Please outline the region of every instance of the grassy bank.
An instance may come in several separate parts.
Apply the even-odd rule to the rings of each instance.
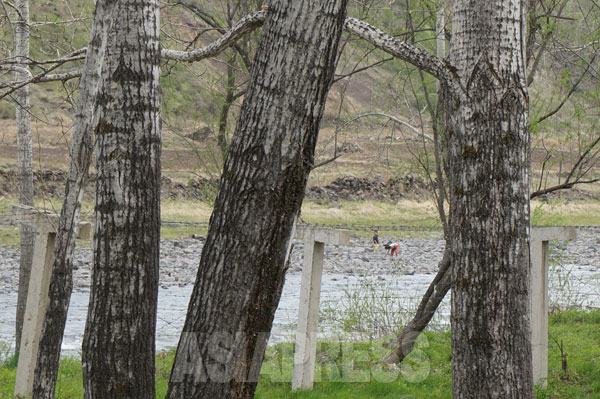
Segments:
[[[256,398],[273,399],[281,398],[322,399],[441,398],[451,398],[451,377],[450,334],[446,332],[437,333],[427,332],[417,345],[417,350],[399,367],[385,367],[377,362],[387,351],[381,347],[381,341],[338,341],[320,342],[318,350],[317,383],[312,391],[292,392],[290,383],[293,360],[293,345],[286,343],[269,347],[262,368]],[[536,398],[564,398],[591,399],[600,397],[600,310],[586,312],[573,310],[552,315],[549,324],[550,345],[549,354],[549,377],[546,388],[536,388]],[[62,359],[56,399],[82,398],[80,363],[77,359]],[[173,359],[173,352],[164,352],[157,357],[157,398],[164,397]],[[14,362],[4,362],[0,368],[0,398],[11,399],[16,371]],[[563,369],[563,359],[566,355],[566,369]]]
[[[403,200],[396,203],[387,202],[365,201],[316,202],[308,200],[303,205],[301,217],[302,222],[330,226],[344,226],[360,236],[371,236],[373,226],[377,226],[383,235],[393,235],[392,232],[404,228],[402,235],[404,239],[428,235],[439,230],[441,225],[437,211],[432,201]],[[174,239],[188,237],[193,234],[205,236],[212,208],[209,203],[190,200],[162,200],[161,213],[163,222],[177,222],[173,224],[165,223],[161,230],[161,238],[166,239]],[[600,201],[595,200],[575,201],[557,201],[547,202],[533,201],[531,205],[532,223],[537,226],[568,225],[582,226],[591,225],[600,225]],[[18,245],[18,228],[3,228],[4,234],[0,234],[0,245]],[[36,202],[38,207],[58,212],[62,203],[57,200]],[[82,207],[82,217],[86,220],[93,220],[93,204],[85,201]],[[0,199],[0,213],[10,213],[10,206],[16,204],[16,200],[8,199]]]

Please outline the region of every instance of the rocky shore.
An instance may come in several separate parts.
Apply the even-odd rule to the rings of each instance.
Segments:
[[[392,237],[381,236],[379,241],[384,243],[392,239],[400,244],[399,255],[392,257],[381,247],[377,253],[373,253],[373,247],[369,238],[352,237],[350,246],[325,245],[324,273],[354,275],[435,274],[444,249],[444,241],[439,237],[412,239],[404,239],[400,236]],[[172,286],[186,286],[194,283],[201,252],[204,242],[203,237],[178,240],[165,240],[161,241],[160,278],[160,285],[164,288]],[[552,257],[562,262],[580,267],[592,267],[600,270],[600,227],[579,227],[578,232],[578,239],[572,242],[555,244]],[[0,251],[0,293],[13,292],[17,290],[19,260],[19,248],[3,247]],[[91,276],[92,252],[91,247],[80,247],[76,251],[74,259],[75,270],[74,275],[74,290],[85,290],[89,288]],[[302,271],[303,242],[295,240],[289,273],[298,274]]]

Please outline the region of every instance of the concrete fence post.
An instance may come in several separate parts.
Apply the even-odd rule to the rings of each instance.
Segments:
[[[548,291],[548,275],[549,241],[556,240],[576,240],[576,227],[534,227],[531,232],[530,257],[531,255],[530,310],[533,375],[535,384],[545,385],[548,374],[548,304],[549,300]]]
[[[302,274],[299,304],[299,311],[296,338],[292,386],[292,390],[313,389],[317,342],[321,283],[323,266],[324,244],[349,245],[349,232],[344,230],[335,230],[312,228],[297,229],[296,237],[304,240],[304,262]]]
[[[25,206],[13,206],[11,214],[0,215],[0,225],[17,226],[23,224],[31,225],[35,233],[34,249],[33,253],[32,268],[26,304],[14,392],[16,397],[30,397],[32,393],[34,372],[37,360],[39,341],[46,313],[50,281],[54,256],[54,246],[59,217],[57,214]],[[90,236],[91,224],[87,222],[80,222],[78,226],[78,234],[77,238],[86,239]]]
[[[56,233],[51,232],[36,232],[35,237],[34,250],[31,274],[25,312],[19,357],[14,392],[17,397],[31,395],[32,391],[34,374],[37,358],[39,341],[45,317],[45,311],[48,300],[48,295],[53,259],[53,252]]]

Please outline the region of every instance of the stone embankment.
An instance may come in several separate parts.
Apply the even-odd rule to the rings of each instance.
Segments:
[[[326,245],[325,249],[324,262],[325,273],[355,275],[428,274],[435,273],[444,248],[444,241],[439,237],[412,239],[403,239],[399,233],[394,237],[379,237],[382,243],[392,240],[400,243],[399,255],[392,257],[381,247],[378,253],[373,253],[373,248],[369,238],[351,238],[351,246]],[[189,285],[194,283],[204,239],[201,237],[178,240],[165,240],[161,241],[160,268],[160,285],[164,287]],[[600,270],[600,227],[578,227],[578,239],[567,243],[557,243],[551,256],[558,261],[578,267],[592,267]],[[16,291],[18,282],[19,252],[18,248],[5,247],[0,249],[0,292]],[[75,290],[88,289],[91,277],[92,249],[88,247],[79,247],[76,251],[74,259],[75,270],[74,275]],[[289,273],[300,273],[302,269],[303,242],[295,240]]]
[[[311,186],[306,189],[306,197],[317,202],[368,200],[379,201],[398,201],[402,199],[411,199],[422,200],[430,197],[430,185],[421,178],[408,175],[385,178],[381,176],[365,177],[343,176],[323,186]],[[219,179],[215,178],[208,179],[204,178],[191,179],[185,184],[175,181],[164,175],[161,180],[162,197],[173,199],[191,199],[205,201],[213,201],[218,189]],[[59,198],[64,194],[65,171],[50,169],[34,170],[34,184],[36,197]],[[16,170],[0,168],[0,196],[16,196],[18,187]],[[546,195],[543,199],[561,198],[567,200],[590,199],[600,199],[600,194],[574,188],[567,190],[562,190]],[[95,175],[91,173],[85,195],[89,200],[93,200],[93,192],[95,185]]]

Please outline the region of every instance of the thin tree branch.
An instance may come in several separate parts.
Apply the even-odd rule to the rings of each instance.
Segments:
[[[588,148],[587,150],[582,153],[569,174],[565,182],[568,182],[573,176],[576,169],[580,167],[578,166],[583,163],[583,162],[587,156],[595,147],[599,142],[600,144],[600,134],[592,143]],[[580,177],[582,176],[577,176]]]
[[[527,84],[528,86],[532,84],[540,62],[552,35],[556,29],[552,29],[542,35],[542,44],[537,54],[534,58],[531,69],[528,74]],[[559,8],[557,12],[556,18],[558,18],[562,13],[568,1],[563,1]],[[537,16],[536,19],[537,19],[543,16]],[[535,35],[535,32],[530,33]],[[540,25],[536,25],[536,27]]]
[[[540,196],[553,192],[565,189],[569,189],[574,187],[575,185],[582,184],[591,184],[600,181],[600,178],[589,180],[577,180],[572,182],[559,184],[542,190],[539,190],[530,194],[530,200]]]
[[[400,363],[411,352],[418,337],[430,322],[443,299],[451,287],[451,278],[450,243],[447,241],[442,260],[439,263],[439,267],[438,272],[428,288],[420,303],[416,313],[414,317],[402,331],[384,345],[386,347],[394,346],[394,348],[383,360],[383,362],[390,363]]]
[[[346,125],[355,121],[358,119],[368,116],[381,116],[386,117],[394,122],[409,128],[415,135],[431,142],[434,142],[434,139],[430,136],[422,132],[417,128],[413,126],[407,122],[388,114],[374,111],[375,112],[371,112],[361,113],[348,121],[343,125]]]
[[[575,172],[580,169],[584,162],[592,151],[600,142],[600,134],[590,145],[588,149],[581,154],[569,173],[564,183],[547,188],[538,190],[530,194],[530,199],[556,191],[573,188],[575,185],[582,184],[591,184],[600,181],[600,178],[598,178],[587,180],[581,180],[585,175],[587,173],[579,173],[576,175]],[[575,175],[575,179],[571,180]],[[589,169],[585,171],[585,172],[589,171]]]
[[[332,83],[335,83],[340,80],[344,79],[353,75],[374,67],[377,66],[394,59],[396,57],[388,57],[361,68],[357,68],[346,74],[338,75],[335,77]]]
[[[320,167],[324,166],[340,158],[343,155],[339,154],[341,155],[336,155],[326,160],[314,165],[312,168],[313,170]]]
[[[40,61],[29,58],[23,59],[23,57],[11,57],[0,61],[0,64],[4,65],[11,64],[23,64],[32,66],[36,66],[48,64],[63,64],[67,62],[85,59],[87,48],[85,47],[74,51],[60,58]]]
[[[223,35],[227,33],[227,30],[220,25],[211,15],[205,12],[195,5],[180,1],[179,4],[191,11],[200,18],[208,25],[216,30]],[[240,56],[244,64],[249,71],[252,63],[248,54],[245,50],[236,43],[232,46]]]
[[[26,68],[21,67],[17,65],[0,65],[0,69],[3,70],[15,72],[27,75],[31,77],[31,72]]]
[[[564,106],[571,96],[575,91],[586,75],[590,68],[596,57],[594,54],[591,61],[588,64],[585,70],[578,79],[561,102],[556,108],[539,119],[538,119],[536,123],[539,123],[547,119],[555,114]]]

